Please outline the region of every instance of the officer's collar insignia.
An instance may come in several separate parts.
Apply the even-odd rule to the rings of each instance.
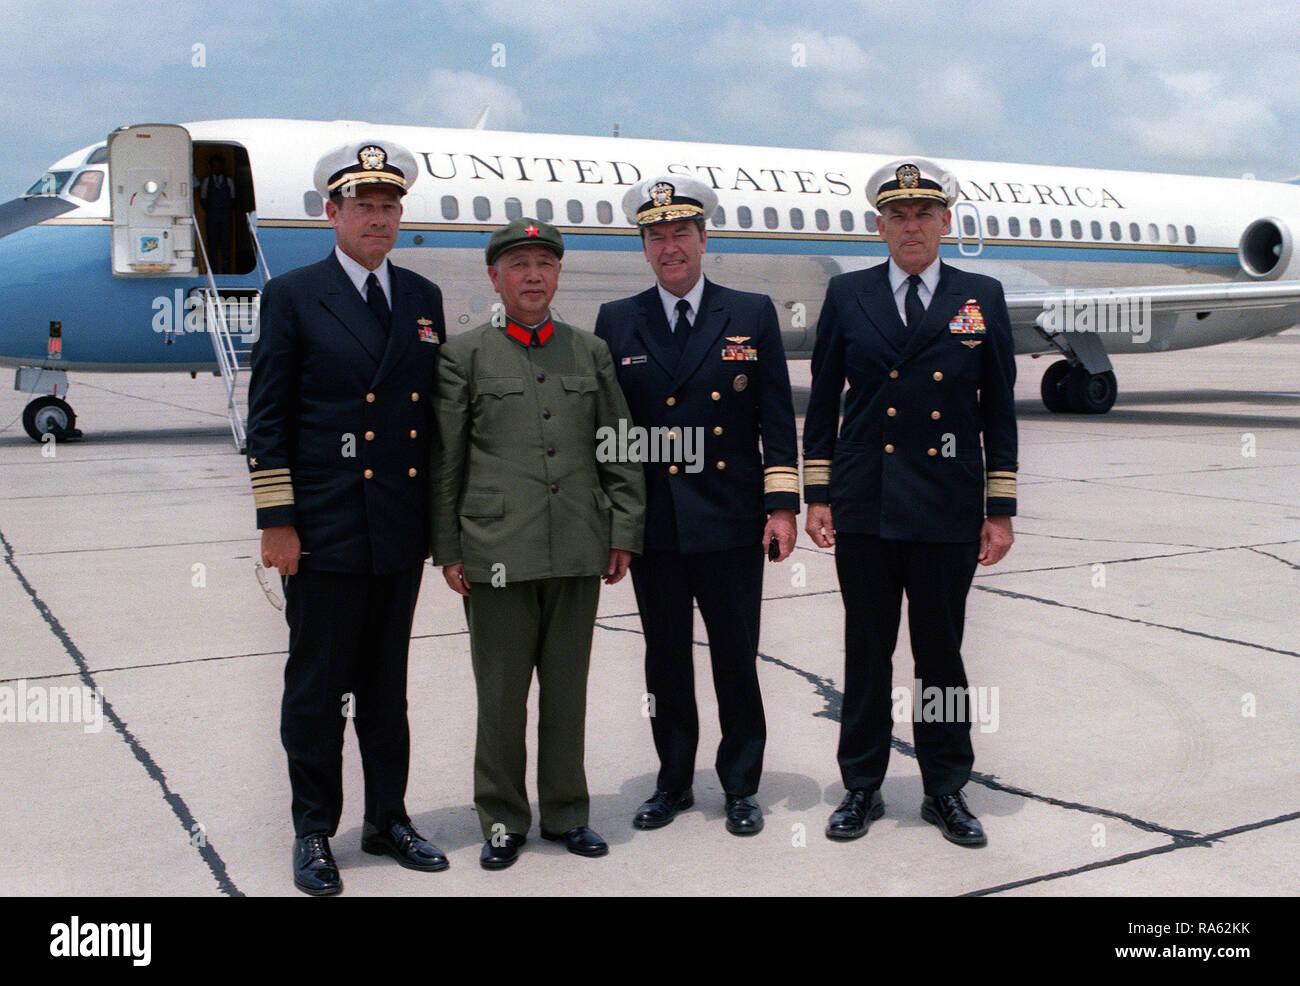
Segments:
[[[521,325],[512,320],[507,320],[506,333],[523,347],[544,346],[554,334],[553,322],[548,318],[546,322],[535,330]]]
[[[739,345],[747,341],[751,337],[747,336],[730,336],[726,337],[729,342]]]
[[[920,170],[913,164],[908,163],[902,165],[896,169],[895,176],[901,187],[910,189],[918,186],[920,178]]]
[[[672,199],[675,192],[675,187],[671,184],[667,182],[660,182],[653,185],[649,191],[650,201],[656,206],[666,206],[672,204]]]
[[[387,155],[383,149],[376,145],[369,145],[358,150],[358,161],[362,168],[368,170],[379,170],[385,168]]]

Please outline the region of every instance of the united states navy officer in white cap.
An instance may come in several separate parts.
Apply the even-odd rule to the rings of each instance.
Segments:
[[[409,756],[406,687],[409,634],[429,542],[428,473],[437,354],[444,337],[442,298],[437,285],[386,260],[398,237],[402,197],[417,177],[412,153],[386,138],[360,140],[331,150],[320,159],[314,178],[337,243],[325,260],[271,279],[264,289],[249,392],[248,456],[264,565],[281,572],[290,634],[281,723],[293,796],[294,884],[312,896],[339,893],[343,884],[329,845],[342,812],[342,743],[348,717],[355,725],[365,779],[362,850],[391,856],[406,868],[433,871],[447,868],[447,858],[412,827],[404,805]]]
[[[735,835],[755,835],[764,825],[757,795],[767,734],[756,665],[765,551],[783,561],[794,547],[798,491],[796,435],[789,379],[775,308],[769,296],[722,288],[702,276],[702,261],[707,245],[706,223],[718,203],[713,188],[693,178],[668,174],[635,184],[624,197],[625,214],[637,226],[657,284],[641,294],[601,306],[594,332],[608,343],[636,426],[673,430],[685,453],[688,438],[699,437],[690,460],[646,462],[647,506],[643,557],[632,560],[631,571],[646,643],[646,681],[653,705],[650,724],[661,765],[654,792],[634,816],[634,826],[649,829],[669,824],[678,812],[694,805],[692,786],[699,730],[694,691],[693,604],[697,602],[707,630],[722,736],[715,763],[725,799],[726,828]]]
[[[886,264],[832,277],[820,315],[812,364],[813,378],[804,431],[806,530],[819,547],[833,547],[845,612],[845,680],[838,760],[846,796],[829,820],[826,835],[833,839],[858,839],[885,810],[881,794],[891,743],[891,671],[903,592],[907,592],[910,636],[920,694],[909,706],[923,710],[912,728],[923,783],[922,818],[939,827],[946,839],[964,846],[984,846],[986,835],[961,794],[973,766],[969,696],[961,652],[966,598],[977,563],[992,566],[1010,549],[1016,502],[1017,435],[1013,395],[1015,372],[1010,324],[1002,286],[992,278],[959,270],[939,260],[941,238],[949,231],[957,179],[933,162],[914,158],[891,162],[869,178],[867,194],[879,213],[876,228],[890,250]]]

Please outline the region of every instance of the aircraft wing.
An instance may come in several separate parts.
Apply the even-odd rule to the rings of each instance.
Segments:
[[[1038,316],[1046,311],[1090,304],[1099,307],[1118,305],[1149,305],[1151,315],[1172,315],[1219,310],[1255,310],[1300,305],[1300,280],[1283,281],[1143,286],[1116,288],[1053,288],[1042,290],[1006,292],[1006,299],[1013,325],[1033,325]]]

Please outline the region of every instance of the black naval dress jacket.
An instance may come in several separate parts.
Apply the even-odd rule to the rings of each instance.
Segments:
[[[414,272],[389,264],[391,293],[391,334],[384,330],[332,252],[324,261],[280,275],[267,283],[262,298],[259,339],[254,349],[249,394],[248,459],[260,528],[293,524],[302,544],[301,570],[383,575],[421,565],[429,548],[429,454],[433,437],[437,353],[445,335],[440,289]]]
[[[889,281],[887,264],[831,279],[819,320],[812,364],[813,378],[804,431],[805,501],[830,503],[835,531],[922,542],[976,542],[985,516],[1016,514],[1017,433],[1014,412],[1015,369],[1010,323],[1002,287],[997,280],[942,264],[937,287],[918,329],[905,335]],[[846,379],[842,426],[838,430],[841,396]],[[901,350],[891,341],[901,335],[908,339]]]
[[[594,333],[609,344],[618,377],[635,423],[646,428],[703,428],[703,469],[689,473],[684,464],[650,463],[646,464],[647,500],[644,552],[671,550],[686,553],[711,552],[759,544],[770,510],[798,510],[797,445],[790,387],[775,308],[768,296],[725,288],[706,280],[699,311],[679,361],[657,288],[600,306]]]

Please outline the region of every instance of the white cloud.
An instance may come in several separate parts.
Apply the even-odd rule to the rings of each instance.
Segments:
[[[430,74],[423,90],[409,99],[403,107],[412,125],[461,127],[472,127],[485,104],[489,106],[488,129],[508,129],[523,124],[526,118],[522,101],[514,89],[502,81],[480,73],[446,69],[435,69]]]
[[[831,135],[828,146],[832,149],[861,153],[900,155],[918,151],[916,138],[908,129],[901,127],[851,127]]]

